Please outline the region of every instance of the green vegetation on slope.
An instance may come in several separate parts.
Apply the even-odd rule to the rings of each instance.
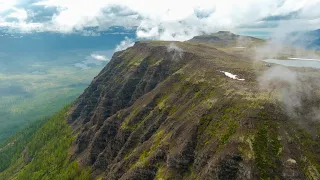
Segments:
[[[93,174],[91,178],[120,179],[257,179],[319,179],[319,138],[292,126],[293,122],[285,113],[279,104],[272,99],[267,93],[259,91],[253,70],[248,67],[248,62],[227,55],[214,49],[208,49],[207,54],[209,58],[202,59],[187,53],[184,60],[179,62],[192,62],[185,65],[176,65],[178,61],[164,60],[157,61],[158,57],[144,57],[142,53],[135,57],[136,51],[130,51],[111,61],[109,66],[105,68],[81,97],[75,105],[72,118],[77,123],[81,122],[85,115],[91,122],[79,130],[78,141],[73,144],[75,148],[80,148],[79,153],[70,156],[68,150],[77,135],[73,134],[65,121],[68,107],[55,116],[34,135],[19,159],[0,175],[0,179],[89,179],[90,170],[80,167],[74,158],[85,164],[91,165]],[[244,81],[236,81],[224,76],[218,69],[225,69],[247,79]],[[162,56],[166,57],[167,49],[162,47],[151,50]],[[146,49],[144,44],[140,46],[140,50]]]
[[[71,161],[69,155],[69,149],[74,139],[74,137],[69,126],[66,122],[66,116],[69,108],[66,107],[56,114],[37,131],[31,138],[30,142],[27,144],[25,149],[17,161],[10,166],[10,167],[0,174],[0,179],[19,179],[23,180],[28,179],[32,180],[43,179],[57,179],[61,180],[68,179],[89,179],[89,169],[84,170],[79,166],[77,161]]]
[[[266,121],[261,124],[259,128],[256,136],[253,143],[253,149],[255,153],[256,159],[256,164],[260,174],[260,179],[280,179],[276,175],[281,173],[275,171],[279,171],[281,163],[279,159],[281,151],[281,144],[278,138],[278,128],[276,122]]]
[[[21,131],[16,134],[0,144],[0,172],[6,169],[7,168],[17,160],[28,142],[29,142],[32,136],[44,123],[48,119],[43,119],[39,121],[38,121]]]

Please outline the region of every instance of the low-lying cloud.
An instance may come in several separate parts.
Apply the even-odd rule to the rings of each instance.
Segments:
[[[175,60],[178,58],[181,59],[183,55],[183,49],[179,47],[174,43],[170,43],[167,47],[167,51],[172,54],[172,59]]]
[[[89,69],[93,66],[97,66],[106,65],[104,64],[111,60],[109,58],[113,52],[112,50],[107,50],[109,51],[98,51],[94,52],[89,56],[88,56],[81,62],[75,64],[74,66],[78,68],[80,68],[84,70]]]
[[[125,39],[118,44],[115,49],[115,52],[121,51],[133,46],[134,44],[134,40],[127,37],[125,37]]]
[[[91,57],[96,60],[101,61],[108,61],[111,60],[107,57],[103,55],[95,54],[91,54]]]
[[[320,106],[316,103],[319,99],[319,94],[316,94],[320,87],[318,80],[314,77],[309,76],[305,73],[298,72],[282,66],[274,66],[266,71],[261,75],[257,79],[262,90],[267,91],[271,94],[274,95],[277,100],[283,104],[285,109],[289,116],[294,118],[298,118],[302,116],[308,117],[312,120],[319,120],[320,110]]]

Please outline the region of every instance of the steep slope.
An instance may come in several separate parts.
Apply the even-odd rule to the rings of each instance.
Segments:
[[[34,149],[35,156],[26,159],[24,154],[16,163],[0,175],[13,178],[30,177],[30,179],[44,179],[48,172],[50,178],[69,179],[86,179],[90,170],[90,179],[221,179],[320,179],[320,139],[318,119],[309,120],[308,110],[320,106],[320,99],[318,94],[306,99],[301,104],[304,108],[297,117],[288,114],[284,105],[274,97],[278,92],[261,89],[257,80],[268,68],[263,63],[251,61],[253,52],[249,47],[264,41],[251,39],[248,48],[233,48],[239,43],[239,38],[233,39],[224,33],[224,38],[228,39],[228,44],[203,41],[173,42],[147,41],[138,42],[127,50],[115,53],[111,61],[94,79],[90,85],[71,107],[57,116],[35,134],[47,137],[49,143]],[[303,69],[314,77],[319,77],[319,71],[312,69]],[[275,80],[274,85],[284,87],[291,85]],[[49,153],[53,164],[42,153]],[[65,125],[66,121],[70,124],[72,131]],[[31,142],[39,142],[38,138],[32,138]],[[56,170],[49,173],[50,167]],[[26,147],[33,147],[30,142]],[[302,71],[297,68],[292,71]],[[35,166],[38,162],[42,166]],[[242,38],[247,43],[247,38]]]
[[[26,146],[20,156],[12,158],[9,167],[4,171],[0,170],[0,180],[6,180],[11,179],[22,180],[31,179],[29,180],[52,179],[75,179],[84,180],[89,179],[90,175],[89,168],[83,168],[79,166],[77,161],[70,159],[69,150],[74,139],[70,126],[67,124],[66,119],[69,108],[68,106],[57,113],[42,126],[36,132],[32,133],[36,127],[34,126],[28,129],[22,134],[26,136],[21,138],[20,133],[3,149],[0,149],[0,154],[3,156],[13,153],[20,149],[18,143]],[[25,145],[23,141],[30,138],[29,142]]]
[[[270,94],[259,90],[256,80],[256,70],[266,68],[260,65],[255,66],[243,56],[230,54],[208,44],[189,42],[172,44],[172,42],[137,42],[135,46],[125,51],[115,54],[109,65],[97,76],[89,87],[76,103],[72,114],[68,120],[79,134],[74,146],[75,156],[81,159],[81,163],[92,167],[94,177],[102,177],[106,179],[261,179],[315,179],[319,178],[319,172],[318,136],[312,136],[299,127],[294,125],[293,120],[284,113],[283,107],[272,98]],[[246,80],[241,82],[229,78],[219,71],[231,72]]]
[[[6,169],[14,162],[18,159],[21,153],[24,149],[26,145],[30,140],[33,134],[42,126],[45,121],[45,119],[43,119],[32,124],[28,127],[19,132],[5,141],[1,142],[0,145],[0,172]]]

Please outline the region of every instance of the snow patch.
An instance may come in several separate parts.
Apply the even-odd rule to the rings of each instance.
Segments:
[[[289,158],[287,161],[287,163],[292,164],[296,164],[296,160]]]
[[[231,73],[223,71],[218,71],[225,74],[225,76],[229,77],[229,78],[241,81],[244,81],[246,79],[241,79],[237,77],[238,76]]]

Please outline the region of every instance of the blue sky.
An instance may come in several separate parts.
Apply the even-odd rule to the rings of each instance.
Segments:
[[[260,34],[285,33],[296,31],[312,30],[320,28],[320,0],[222,0],[197,0],[187,1],[178,0],[174,1],[170,0],[153,1],[141,0],[33,0],[0,0],[0,27],[8,28],[10,31],[35,32],[55,32],[64,34],[77,33],[85,35],[100,35],[100,33],[115,27],[123,27],[127,29],[135,31],[137,38],[144,38],[166,40],[185,40],[197,35],[204,33],[211,33],[220,30],[229,30],[240,33],[255,33],[260,32]],[[119,30],[116,29],[114,33],[124,33],[123,28]]]

